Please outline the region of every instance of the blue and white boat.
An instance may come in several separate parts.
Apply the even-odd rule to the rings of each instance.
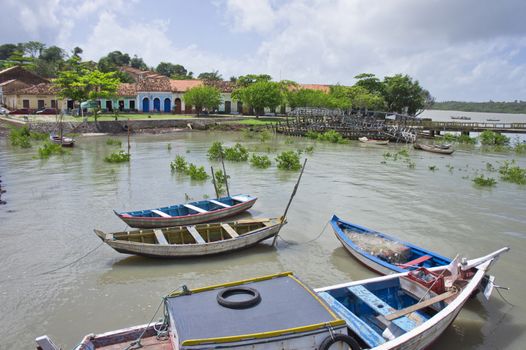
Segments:
[[[420,267],[429,268],[446,265],[450,263],[451,259],[401,240],[389,235],[382,233],[343,220],[334,214],[331,220],[331,225],[337,238],[348,251],[352,255],[363,264],[369,268],[383,275],[404,272],[416,269]]]

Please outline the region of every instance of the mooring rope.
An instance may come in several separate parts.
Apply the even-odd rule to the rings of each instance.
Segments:
[[[43,275],[52,273],[62,269],[70,266],[76,263],[89,255],[95,251],[105,243],[103,242],[100,243],[100,244],[79,258],[67,264],[57,268],[38,274],[36,275]]]
[[[516,306],[510,302],[505,298],[504,297],[501,293],[499,289],[501,288],[498,287],[494,287],[500,296],[503,300],[505,302],[511,306],[514,307]]]
[[[300,242],[298,243],[305,244],[311,243],[319,239],[325,231],[330,221],[329,219],[325,224],[322,231],[314,238],[304,242]],[[295,242],[290,242],[279,236],[280,239],[285,242],[285,243],[290,245],[294,243]]]

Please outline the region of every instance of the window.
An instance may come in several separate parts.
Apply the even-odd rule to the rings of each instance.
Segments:
[[[30,105],[29,100],[25,99],[23,101],[23,108],[30,108]]]
[[[37,107],[39,110],[44,108],[45,107],[45,103],[44,100],[38,100],[37,103]]]
[[[57,101],[52,99],[51,102],[51,108],[57,108],[57,103],[56,103]]]
[[[130,110],[135,110],[135,100],[130,100],[129,102],[129,106]]]

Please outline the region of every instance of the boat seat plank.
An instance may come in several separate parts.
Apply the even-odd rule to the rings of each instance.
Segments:
[[[155,235],[157,242],[161,245],[168,245],[169,243],[164,235],[162,230],[158,229],[154,229],[153,231]]]
[[[250,198],[245,196],[232,196],[231,199],[241,202],[246,202],[250,200]]]
[[[192,236],[196,242],[196,243],[201,244],[206,244],[206,242],[199,233],[196,229],[195,226],[188,226],[186,227],[188,231]]]
[[[424,255],[420,257],[402,264],[397,264],[397,266],[398,266],[405,269],[412,267],[413,267],[432,258],[432,256],[428,255]]]
[[[233,238],[237,238],[239,235],[229,224],[225,223],[221,223],[220,226]]]
[[[204,209],[198,207],[190,204],[183,204],[183,206],[187,208],[195,211],[199,213],[207,213],[208,211]]]
[[[169,218],[172,217],[172,216],[168,214],[156,209],[153,209],[150,211],[160,216],[161,217]]]
[[[340,317],[346,321],[348,327],[355,333],[370,347],[375,347],[385,343],[384,338],[358,317],[327,292],[321,292],[317,294],[326,301],[332,310],[334,310]]]
[[[219,206],[226,208],[230,208],[232,206],[227,204],[226,204],[219,201],[213,200],[214,199],[209,199],[208,201]]]
[[[424,308],[429,306],[433,304],[444,300],[454,295],[454,292],[447,292],[425,300],[421,302],[408,307],[397,311],[390,314],[385,315],[385,318],[389,321],[391,321],[405,315]]]
[[[364,287],[364,286],[359,285],[348,287],[348,290],[365,303],[372,309],[379,314],[383,316],[396,312],[396,310]],[[418,325],[412,320],[405,316],[401,317],[393,320],[392,321],[395,325],[407,333]]]

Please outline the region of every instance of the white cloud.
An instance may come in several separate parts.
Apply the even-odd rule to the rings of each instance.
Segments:
[[[234,26],[234,30],[245,31],[253,30],[258,32],[265,33],[270,32],[273,28],[276,19],[275,14],[269,1],[265,0],[227,0],[227,15],[232,19]]]

